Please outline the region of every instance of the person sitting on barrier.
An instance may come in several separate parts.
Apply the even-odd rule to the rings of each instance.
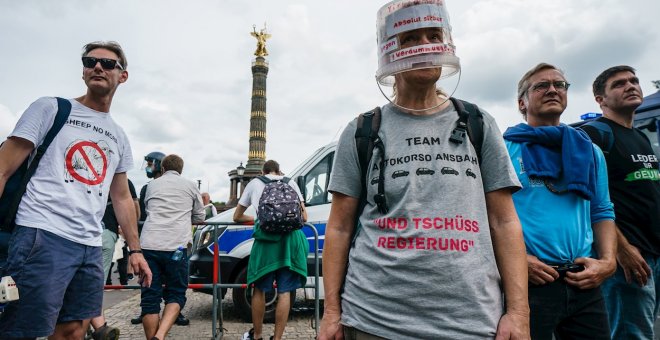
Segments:
[[[182,158],[173,154],[162,159],[163,175],[148,185],[145,196],[145,205],[147,216],[140,239],[144,255],[153,273],[153,285],[141,290],[142,323],[147,339],[163,340],[186,303],[186,292],[188,285],[188,258],[186,246],[192,238],[190,224],[203,222],[205,216],[200,192],[195,184],[181,176],[184,163]],[[162,318],[159,318],[161,298],[166,302]]]
[[[275,160],[269,160],[264,163],[262,170],[264,176],[254,179],[248,183],[238,203],[233,218],[236,223],[254,223],[254,240],[248,265],[247,280],[247,285],[255,285],[251,300],[253,328],[244,334],[243,340],[262,339],[262,329],[265,310],[265,293],[273,291],[273,281],[277,282],[277,299],[274,336],[270,339],[281,339],[286,325],[290,308],[290,294],[294,294],[297,289],[305,286],[307,275],[307,265],[306,260],[309,249],[309,244],[303,232],[298,230],[283,234],[268,233],[259,228],[259,224],[253,216],[245,215],[246,209],[250,206],[254,206],[258,216],[260,201],[266,185],[264,180],[275,181],[285,179],[280,171],[280,165]],[[300,201],[302,221],[307,221],[307,215],[300,190],[294,181],[288,181],[288,185],[296,192]]]

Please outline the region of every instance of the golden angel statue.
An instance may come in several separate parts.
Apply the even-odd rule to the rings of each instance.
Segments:
[[[267,34],[265,25],[264,23],[264,28],[262,29],[258,32],[256,30],[256,25],[253,25],[253,32],[249,33],[257,39],[257,47],[255,52],[254,55],[260,57],[267,56],[268,54],[267,50],[266,49],[266,40],[270,38],[271,34]]]

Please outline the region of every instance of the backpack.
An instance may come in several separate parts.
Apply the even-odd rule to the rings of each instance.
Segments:
[[[296,191],[288,183],[290,179],[286,177],[278,180],[272,180],[263,175],[258,177],[266,185],[259,200],[259,204],[257,216],[260,228],[266,232],[272,233],[285,234],[295,230],[301,229],[304,223],[302,218],[301,203],[300,199]]]
[[[596,143],[600,146],[603,153],[606,158],[607,159],[612,148],[614,144],[614,136],[611,127],[607,123],[600,121],[596,120],[592,120],[578,127],[580,129],[586,133],[585,127],[590,127],[594,129],[598,134],[601,144]]]
[[[0,199],[0,230],[7,232],[13,231],[15,224],[15,219],[17,211],[30,179],[35,172],[42,157],[55,137],[59,132],[68,119],[71,109],[71,104],[69,100],[57,97],[58,110],[55,116],[53,125],[40,145],[36,149],[35,155],[30,162],[30,156],[28,156],[7,181]]]
[[[381,107],[377,107],[370,111],[359,115],[355,135],[355,139],[361,173],[361,191],[356,218],[357,221],[366,204],[367,180],[367,172],[373,153],[373,149],[377,148],[382,155],[384,155],[384,146],[382,141],[378,135],[381,119]],[[449,141],[456,144],[461,144],[465,139],[466,133],[477,154],[479,164],[481,164],[482,157],[481,153],[483,141],[483,115],[476,105],[469,102],[450,97],[449,98],[456,109],[459,117],[456,127],[452,131]],[[379,211],[383,214],[388,213],[388,208],[384,193],[384,167],[381,165],[378,180],[378,193],[373,197],[376,203]]]

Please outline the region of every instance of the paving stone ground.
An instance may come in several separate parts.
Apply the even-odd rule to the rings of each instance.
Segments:
[[[190,320],[190,326],[180,326],[174,325],[170,331],[167,339],[185,340],[192,339],[212,339],[212,296],[207,294],[190,291],[186,294],[188,299],[183,312]],[[145,339],[142,325],[132,325],[129,320],[140,314],[140,296],[137,291],[134,295],[104,311],[108,324],[121,330],[120,339]],[[313,302],[304,301],[301,293],[299,293],[285,330],[284,339],[315,339]],[[223,301],[223,310],[224,330],[223,339],[233,340],[242,338],[243,333],[251,328],[251,324],[243,322],[238,316],[233,313],[233,305],[231,301],[231,290],[229,290]],[[264,324],[264,338],[269,338],[273,333],[274,324]]]

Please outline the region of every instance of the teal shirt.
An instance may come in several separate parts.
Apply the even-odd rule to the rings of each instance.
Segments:
[[[545,262],[558,264],[572,262],[579,257],[595,257],[592,247],[594,240],[592,225],[603,220],[614,220],[613,206],[609,196],[607,170],[603,154],[599,148],[594,145],[597,183],[595,197],[590,201],[586,200],[571,192],[556,194],[547,189],[545,183],[541,180],[529,178],[523,167],[520,143],[505,141],[514,167],[523,188],[512,195],[516,210],[521,222],[527,253],[534,256]]]
[[[306,282],[307,272],[307,255],[309,252],[309,244],[305,235],[301,230],[296,230],[287,234],[277,234],[264,232],[260,229],[257,221],[255,223],[253,236],[255,240],[253,244],[248,265],[247,283],[251,284],[267,274],[281,268],[288,268],[292,271],[300,274],[301,284],[304,286]]]

